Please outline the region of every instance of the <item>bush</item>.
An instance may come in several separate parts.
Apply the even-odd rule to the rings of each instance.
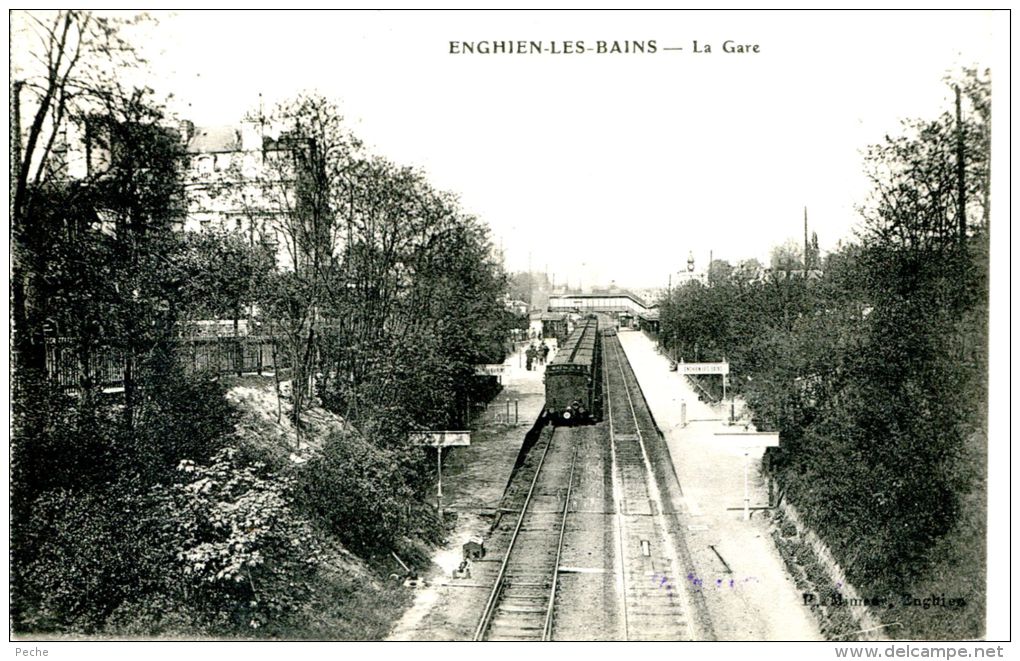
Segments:
[[[120,437],[119,425],[112,407],[99,405],[86,398],[73,399],[49,383],[35,383],[15,393],[12,399],[12,436],[11,459],[12,512],[15,519],[28,511],[27,503],[46,491],[56,489],[79,489],[102,485],[113,475],[117,459],[115,451]]]
[[[186,459],[198,463],[207,462],[229,442],[239,414],[226,399],[224,387],[208,374],[185,375],[178,373],[170,373],[153,380],[143,392],[144,399],[138,411],[136,428],[131,436],[130,451],[122,455],[124,473],[139,471],[149,484],[173,480],[179,462]]]
[[[297,610],[313,590],[310,583],[321,555],[320,543],[309,523],[292,510],[289,493],[293,479],[273,475],[259,476],[260,466],[238,464],[236,449],[226,448],[216,454],[207,467],[185,459],[180,463],[179,470],[183,480],[169,489],[157,489],[157,498],[163,505],[177,541],[177,550],[174,564],[193,602],[199,605],[201,618],[208,624],[250,631]]]
[[[167,576],[173,563],[173,547],[164,523],[154,512],[149,499],[124,483],[93,491],[59,489],[45,493],[32,503],[31,514],[19,527],[17,560],[12,563],[12,596],[15,630],[30,631],[94,632],[102,627],[106,618],[126,601],[144,601],[152,592],[165,590],[174,581]]]
[[[414,501],[413,493],[402,477],[400,464],[393,453],[375,446],[356,434],[335,432],[326,441],[321,453],[302,467],[299,478],[299,498],[304,507],[318,518],[350,549],[368,551],[395,545],[408,531],[411,523],[409,511]]]

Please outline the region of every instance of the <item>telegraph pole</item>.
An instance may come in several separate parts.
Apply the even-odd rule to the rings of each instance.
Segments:
[[[961,247],[966,241],[966,201],[965,178],[965,155],[964,126],[962,121],[961,102],[961,96],[959,86],[954,86],[957,133],[957,181],[959,237]]]
[[[805,205],[804,210],[804,269],[805,271],[809,269],[809,252],[808,229],[808,224],[807,209]]]
[[[533,286],[532,263],[532,254],[529,250],[528,257],[528,273],[529,295],[528,306],[529,304],[529,311],[534,307],[533,302]]]

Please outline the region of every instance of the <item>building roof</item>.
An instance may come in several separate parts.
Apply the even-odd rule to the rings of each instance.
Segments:
[[[564,321],[567,317],[566,313],[558,313],[538,310],[534,310],[529,313],[529,317],[533,320],[550,321]]]
[[[220,126],[196,127],[187,144],[187,153],[207,153],[235,151],[241,149],[241,134],[237,128],[227,125]]]
[[[619,289],[613,290],[596,290],[586,293],[577,292],[573,293],[570,292],[550,295],[550,299],[554,298],[559,299],[612,298],[619,297],[628,298],[643,308],[655,307],[649,305],[644,299],[637,295],[625,290]]]

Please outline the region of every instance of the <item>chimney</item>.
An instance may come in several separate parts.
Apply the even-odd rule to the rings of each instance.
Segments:
[[[187,145],[191,141],[195,134],[195,124],[189,120],[182,120],[179,124],[179,130],[184,144]]]

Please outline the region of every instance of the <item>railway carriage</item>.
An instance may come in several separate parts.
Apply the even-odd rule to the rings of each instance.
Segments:
[[[601,340],[598,330],[598,319],[588,318],[581,321],[558,350],[554,359],[547,365],[545,373],[546,406],[544,415],[554,424],[574,424],[597,421],[601,416],[602,381],[601,376]]]

